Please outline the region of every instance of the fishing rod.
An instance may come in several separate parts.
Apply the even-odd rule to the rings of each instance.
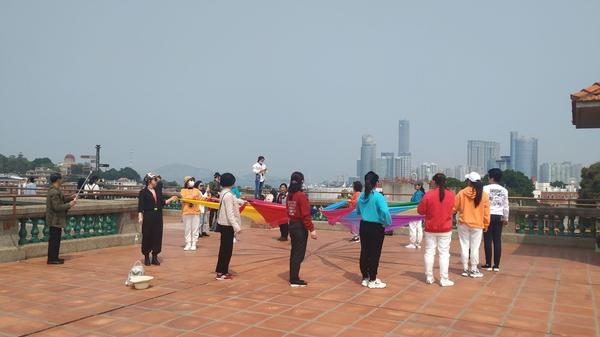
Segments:
[[[80,193],[81,193],[90,177],[93,172],[93,171],[91,168],[90,171],[88,175],[81,186],[77,192],[75,196],[75,199],[77,199]]]

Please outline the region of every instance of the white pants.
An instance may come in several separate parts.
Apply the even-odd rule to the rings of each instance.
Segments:
[[[479,259],[479,251],[482,238],[483,229],[479,228],[472,228],[468,226],[463,224],[458,224],[458,233],[460,242],[461,250],[461,261],[463,265],[463,269],[466,270],[474,270],[478,269]],[[471,268],[469,269],[469,255],[470,259]]]
[[[199,224],[200,228],[199,230],[200,232],[205,233],[209,232],[208,215],[207,213],[201,213],[199,217],[200,217]]]
[[[185,228],[185,232],[184,236],[186,244],[196,244],[198,239],[199,233],[199,229],[200,215],[187,214],[183,216],[183,221]]]
[[[422,221],[414,221],[409,223],[409,225],[410,243],[414,245],[420,245],[423,238],[423,232]]]
[[[433,274],[434,260],[437,248],[439,256],[440,280],[448,280],[448,275],[450,252],[450,247],[452,232],[442,233],[435,233],[425,232],[424,238],[425,246],[424,263],[425,261],[425,272],[427,279],[433,279]]]

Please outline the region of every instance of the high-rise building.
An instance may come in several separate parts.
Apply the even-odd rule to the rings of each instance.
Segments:
[[[357,174],[362,180],[367,172],[376,170],[376,144],[374,138],[370,135],[363,135],[362,138],[361,154],[361,158],[357,165]]]
[[[519,133],[513,131],[510,135],[511,149],[510,148],[511,166],[513,170],[521,172],[531,179],[537,179],[538,161],[538,142],[537,138],[519,136]]]
[[[405,155],[410,153],[410,126],[408,120],[399,120],[398,143],[398,155]]]
[[[412,169],[411,154],[399,154],[395,159],[395,177],[402,179],[412,179]]]
[[[500,157],[500,145],[498,142],[475,140],[469,140],[467,146],[467,165],[469,171],[475,171],[481,174],[483,174],[493,167],[496,167],[496,162]]]
[[[509,156],[500,156],[502,157],[498,160],[496,160],[496,166],[494,167],[501,169],[501,170],[505,170],[512,169],[511,164],[511,157]]]
[[[422,163],[417,169],[417,179],[426,181],[430,181],[433,176],[437,173],[438,173],[438,165],[435,163]]]
[[[581,170],[583,166],[580,164],[573,164],[570,162],[554,163],[556,162],[550,162],[548,163],[542,163],[539,167],[539,177],[538,181],[542,183],[549,183],[557,181],[560,181],[566,184],[578,184],[581,179]]]
[[[393,179],[395,176],[395,167],[394,152],[382,152],[380,158],[377,158],[376,171],[381,178],[388,179]]]
[[[466,167],[462,165],[459,165],[455,167],[454,172],[454,178],[461,180],[464,180],[467,173],[468,173]]]

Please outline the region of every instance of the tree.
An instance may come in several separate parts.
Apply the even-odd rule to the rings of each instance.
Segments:
[[[465,181],[457,180],[459,179],[449,177],[448,179],[447,177],[446,187],[449,189],[456,191],[458,191],[466,187],[466,183]]]
[[[550,186],[560,188],[562,189],[565,188],[566,184],[564,182],[560,181],[555,181],[550,183]]]
[[[600,199],[600,162],[598,162],[593,164],[589,167],[582,169],[581,177],[582,179],[580,184],[581,188],[579,191],[579,199]]]
[[[510,170],[503,171],[502,182],[509,191],[509,196],[516,197],[533,197],[534,185],[530,178],[529,178],[521,172]]]
[[[34,159],[31,163],[31,167],[34,168],[39,167],[43,167],[48,168],[52,170],[56,170],[56,166],[49,158],[45,157],[43,158],[38,158]]]

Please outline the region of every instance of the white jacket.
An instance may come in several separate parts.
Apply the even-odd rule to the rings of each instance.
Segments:
[[[243,200],[236,198],[230,189],[223,189],[221,192],[221,200],[220,207],[217,220],[218,224],[222,226],[229,226],[233,227],[235,233],[241,231],[241,218],[239,210],[239,207],[245,203]]]
[[[496,184],[491,184],[484,186],[484,190],[487,194],[489,198],[490,204],[490,215],[498,215],[502,216],[502,221],[508,221],[509,215],[509,208],[508,193],[507,189],[500,185]]]

